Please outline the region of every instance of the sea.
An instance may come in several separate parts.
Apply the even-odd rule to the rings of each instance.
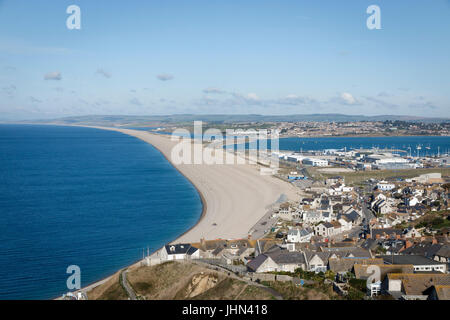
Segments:
[[[393,136],[391,137],[330,137],[308,138],[284,138],[280,139],[279,150],[288,150],[293,151],[312,150],[314,151],[332,149],[346,150],[359,149],[377,149],[385,152],[402,150],[406,154],[414,156],[431,156],[447,154],[450,150],[450,136],[409,136],[397,137]]]
[[[169,163],[157,149],[141,140],[116,132],[88,128],[30,125],[0,125],[0,299],[49,299],[58,297],[67,292],[68,266],[79,266],[81,273],[81,286],[85,286],[102,279],[131,264],[176,238],[196,224],[201,215],[202,207],[200,196],[194,186]]]
[[[450,136],[391,136],[387,137],[309,137],[303,138],[299,137],[279,138],[279,150],[300,152],[311,151],[336,150],[342,150],[371,149],[375,152],[389,152],[416,157],[433,156],[449,154],[450,150]],[[271,145],[269,139],[267,145],[270,150]],[[250,146],[246,144],[247,149]]]
[[[284,137],[279,139],[279,150],[299,152],[308,151],[339,150],[371,149],[375,152],[388,152],[416,157],[449,155],[450,151],[450,136],[385,136],[381,137]],[[149,128],[135,127],[130,129],[150,131],[161,134],[172,135],[167,131],[155,131]],[[202,138],[210,142],[211,136],[204,135],[197,137],[192,132],[189,138]],[[245,149],[254,148],[260,145],[245,143]],[[272,147],[269,139],[265,144],[269,150]],[[234,144],[236,149],[238,145],[242,148],[242,144]]]

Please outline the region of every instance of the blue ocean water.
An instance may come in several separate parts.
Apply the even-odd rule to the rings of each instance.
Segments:
[[[402,150],[413,156],[435,155],[439,152],[440,154],[447,153],[450,149],[450,137],[446,136],[393,136],[389,137],[330,137],[308,138],[296,138],[298,137],[280,139],[279,150],[291,150],[295,151],[308,150],[341,149],[375,148],[391,150],[392,149]],[[416,147],[420,147],[419,151]]]
[[[400,153],[404,155],[419,156],[432,156],[449,154],[450,150],[450,136],[391,136],[387,137],[297,137],[279,138],[279,150],[290,151],[317,151],[331,149],[346,150],[357,149],[371,149],[376,148],[383,151],[396,150],[400,150],[403,152],[394,151],[394,153]],[[171,135],[173,133],[166,131],[158,131],[154,133]],[[271,149],[271,141],[267,140],[267,148]],[[204,136],[203,139],[210,141],[210,136]],[[190,138],[201,138],[203,137],[196,137],[191,133]],[[146,128],[136,128],[139,130],[149,130]],[[249,149],[249,144],[245,143],[245,148]]]
[[[81,269],[82,287],[95,282],[140,259],[144,247],[154,251],[178,236],[196,223],[201,215],[202,207],[200,197],[191,183],[186,179],[152,146],[142,141],[120,133],[87,128],[25,125],[0,125],[0,299],[43,299],[54,298],[67,291],[66,284],[67,277],[66,270],[69,265],[78,265]]]
[[[430,156],[448,154],[450,150],[450,137],[446,136],[393,136],[389,137],[330,137],[302,138],[298,137],[280,138],[279,143],[279,150],[294,151],[300,152],[303,151],[316,151],[330,149],[342,149],[346,148],[348,150],[362,148],[367,149],[376,148],[386,150],[403,150],[403,154],[410,154],[413,156]],[[269,139],[266,146],[270,149],[271,144]],[[250,145],[246,143],[246,149]]]

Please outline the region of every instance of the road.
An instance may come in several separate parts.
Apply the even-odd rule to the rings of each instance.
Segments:
[[[287,200],[286,194],[282,194],[276,202],[270,206],[266,208],[267,212],[252,228],[251,239],[263,239],[266,234],[270,233],[271,229],[277,224],[278,219],[271,217],[274,213],[274,209],[280,204]]]
[[[127,280],[127,277],[126,277],[128,270],[124,270],[121,274],[121,283],[124,288],[126,291],[131,301],[132,300],[138,300],[134,291],[130,286]]]
[[[365,226],[368,230],[369,223],[371,219],[376,218],[376,217],[372,211],[369,208],[370,203],[369,202],[369,196],[368,196],[372,191],[374,186],[370,183],[365,186],[364,190],[364,194],[362,196],[363,200],[362,207],[363,218],[365,218]]]
[[[368,201],[369,197],[367,194],[370,194],[373,187],[369,184],[364,187],[363,194],[357,195],[362,198],[360,203],[362,210],[362,214],[363,222],[358,226],[353,227],[349,232],[345,232],[329,238],[337,241],[339,240],[343,240],[343,235],[347,235],[348,238],[359,238],[359,235],[366,230],[369,230],[369,223],[372,219],[376,217],[373,212],[369,209],[369,205]]]
[[[253,239],[260,239],[264,238],[265,235],[270,232],[270,231],[275,225],[277,221],[277,219],[270,217],[272,216],[274,211],[273,210],[269,210],[261,220],[252,228],[253,232],[251,235],[252,240]]]

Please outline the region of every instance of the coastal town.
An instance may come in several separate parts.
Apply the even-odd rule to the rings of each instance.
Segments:
[[[281,164],[275,177],[296,187],[298,196],[295,201],[282,197],[268,208],[263,217],[250,229],[246,238],[234,239],[208,239],[203,237],[193,242],[174,241],[153,253],[145,252],[134,275],[131,267],[129,278],[146,269],[158,272],[156,268],[183,268],[178,265],[201,267],[203,271],[188,280],[190,293],[186,298],[200,297],[219,284],[218,275],[204,277],[211,272],[220,273],[246,285],[236,297],[250,288],[257,290],[271,290],[269,296],[278,299],[343,299],[450,300],[450,203],[450,159],[448,155],[411,157],[407,154],[390,153],[385,150],[365,150],[333,150],[297,152],[276,152]],[[152,295],[142,288],[143,284],[127,282],[124,269],[120,274],[125,299],[147,299]]]
[[[416,122],[400,121],[365,121],[343,122],[319,122],[315,121],[307,122],[298,122],[294,123],[290,122],[275,123],[270,128],[278,130],[282,136],[312,137],[323,136],[391,136],[407,135],[411,136],[418,135],[448,135],[450,131],[450,123],[446,122],[440,123],[432,123]]]

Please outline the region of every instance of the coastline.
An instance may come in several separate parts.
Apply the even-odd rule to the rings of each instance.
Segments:
[[[308,136],[288,135],[280,135],[280,139],[285,138],[386,138],[393,137],[391,138],[400,137],[449,137],[449,135],[440,135],[430,134],[426,135],[404,134],[399,134],[389,135],[377,134],[379,135],[373,134],[362,135],[356,134],[351,134],[347,135],[312,135]]]
[[[196,224],[177,237],[170,243],[199,242],[202,237],[208,240],[221,239],[231,239],[246,238],[250,229],[266,214],[266,205],[274,203],[283,193],[291,200],[298,194],[296,188],[290,184],[274,177],[260,175],[257,166],[248,164],[240,165],[175,165],[170,158],[170,153],[176,142],[171,141],[169,136],[128,129],[108,127],[77,125],[70,125],[117,132],[137,138],[151,145],[161,153],[169,163],[193,185],[200,197],[202,204],[202,212]],[[252,186],[242,181],[247,179],[255,181],[256,189],[260,187],[265,189],[262,195],[271,195],[271,197],[263,197],[261,202],[258,196],[253,195],[253,191],[249,191],[247,196],[256,198],[258,206],[254,208],[243,205],[238,205],[235,211],[227,212],[228,205],[222,208],[221,204],[226,204],[231,193],[240,196],[234,202],[245,204],[245,193],[241,194],[242,188],[236,190],[234,183],[230,183],[233,179],[233,175],[244,184],[244,188]],[[111,275],[84,287],[78,291],[87,292],[111,279],[116,274],[124,269],[138,267],[143,260],[139,260],[119,270]],[[226,225],[224,228],[212,227],[211,222],[219,219]],[[228,179],[227,183],[223,183],[221,188],[221,180],[225,175]],[[213,174],[216,170],[221,173],[218,177]],[[271,185],[269,189],[265,184]],[[252,209],[258,209],[254,213]],[[152,253],[158,252],[161,248]],[[229,229],[239,229],[234,231]]]
[[[171,243],[184,242],[199,242],[202,237],[209,240],[218,239],[234,239],[247,237],[248,232],[265,212],[265,208],[279,199],[281,194],[286,194],[288,198],[294,198],[297,194],[296,188],[290,184],[270,176],[264,176],[260,174],[256,165],[246,164],[240,165],[174,164],[170,158],[172,149],[178,142],[172,141],[169,137],[142,131],[107,127],[83,126],[87,127],[119,132],[138,138],[150,144],[162,153],[165,158],[185,177],[192,183],[201,196],[204,207],[203,213],[197,224]],[[213,227],[211,222],[215,219],[219,227]],[[264,209],[260,212],[252,213],[253,209]],[[232,218],[240,218],[240,226]],[[246,203],[243,198],[251,204]],[[259,197],[263,195],[268,197]],[[233,202],[229,200],[238,200]]]
[[[152,143],[131,133],[139,134],[139,135],[143,132],[152,136],[164,137],[165,143],[170,142],[170,135],[162,134],[157,134],[151,133],[144,131],[140,131],[122,128],[100,127],[84,125],[50,124],[48,124],[35,124],[38,125],[64,126],[83,127],[104,130],[120,132],[127,135],[137,138],[145,142],[150,144],[162,154],[167,161],[179,172],[188,180],[197,191],[199,195],[202,202],[202,211],[197,222],[191,227],[180,235],[175,238],[174,242],[181,238],[197,227],[205,218],[207,214],[208,208],[207,202],[203,194],[196,184],[194,180],[190,177],[184,174],[182,170],[177,166],[173,164],[170,160],[170,156],[164,152]],[[119,272],[122,272],[124,269],[136,267],[141,265],[142,259],[133,262],[108,276],[83,287],[80,291],[88,292],[94,288],[102,284],[110,279]],[[255,165],[251,167],[252,170],[256,171]],[[251,165],[244,165],[249,167]]]

